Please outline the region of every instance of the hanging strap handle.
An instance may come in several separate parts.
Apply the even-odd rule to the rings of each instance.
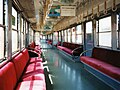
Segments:
[[[94,0],[92,0],[92,12],[91,19],[94,19],[94,9],[93,11],[94,6],[93,3],[94,5]]]
[[[100,15],[99,9],[99,5],[98,3],[97,10],[97,17],[101,16]]]
[[[83,21],[82,19],[83,23],[85,20],[84,15],[85,17],[84,13],[84,9],[85,3],[83,3],[82,7],[83,5]],[[84,2],[84,1],[83,0],[83,2]]]
[[[105,1],[104,4],[104,14],[107,14],[107,1]]]
[[[88,20],[88,13],[89,15],[88,8],[88,2],[86,2],[86,4],[87,16],[86,20]]]
[[[116,4],[116,0],[111,0],[113,1],[112,4],[112,10],[114,13],[117,9]]]

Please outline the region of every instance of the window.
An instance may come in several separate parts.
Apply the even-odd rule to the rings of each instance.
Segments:
[[[99,45],[102,46],[106,46],[111,47],[111,16],[104,18],[99,20],[99,25],[98,23],[99,27],[99,31],[98,33],[99,37],[99,41],[98,39],[99,42]]]
[[[50,33],[48,36],[48,39],[50,39]]]
[[[33,42],[33,31],[31,27],[29,30],[29,35],[30,33],[29,37],[30,41],[29,39],[29,43]]]
[[[64,42],[64,35],[65,37],[64,32],[63,30],[61,31],[62,35],[62,42]]]
[[[65,35],[65,39],[64,39],[66,43],[68,40],[67,34],[68,36],[67,30],[64,30]]]
[[[72,43],[76,43],[76,28],[74,26],[72,29]]]
[[[78,25],[76,28],[76,43],[81,44],[82,42],[82,32],[81,25]]]
[[[3,24],[3,0],[0,0],[0,24]]]
[[[54,41],[58,41],[58,32],[54,32],[53,34],[54,36],[53,37],[53,41],[56,40]]]
[[[22,17],[21,20],[21,47],[25,46],[23,45],[24,39],[24,22]]]
[[[23,34],[24,32],[23,36],[24,34],[23,39],[23,45],[25,46],[26,41],[25,43],[26,36],[27,26],[27,22],[28,21],[24,20],[24,29]]]
[[[117,17],[117,46],[119,50],[120,48],[120,14],[118,14]]]
[[[61,41],[61,30],[59,33],[59,41]]]
[[[54,32],[53,35],[53,43],[54,45],[57,44],[58,40],[58,32]]]
[[[18,40],[17,38],[18,34],[17,36],[17,31],[13,30],[12,31],[12,52],[15,52],[17,50],[17,46]]]
[[[45,40],[45,36],[42,36],[44,40]]]
[[[17,12],[12,6],[12,27],[13,29],[17,29]]]
[[[52,40],[52,34],[49,34],[48,37],[49,40]]]
[[[71,29],[68,29],[68,42],[71,42]]]
[[[38,44],[39,44],[40,40],[40,33],[39,32],[35,32],[35,43]]]
[[[4,33],[3,20],[3,0],[0,0],[0,59],[3,59],[4,57]]]
[[[1,51],[0,55],[0,59],[4,57],[4,28],[2,27],[0,27],[0,35],[1,33],[0,38],[0,53]]]
[[[18,36],[17,23],[17,12],[14,8],[13,6],[12,8],[12,52],[13,52],[17,51],[18,47]]]

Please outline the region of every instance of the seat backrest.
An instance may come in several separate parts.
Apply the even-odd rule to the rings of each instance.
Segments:
[[[15,56],[12,60],[15,66],[17,77],[18,81],[19,79],[22,74],[27,63],[29,59],[28,50],[26,49],[25,48],[22,52]]]
[[[81,46],[82,49],[82,45],[73,43],[65,42],[64,41],[62,46],[66,47],[72,50]]]
[[[92,57],[103,61],[118,67],[120,67],[120,51],[111,50],[103,48],[94,47],[92,53]]]
[[[25,58],[26,58],[26,62],[28,62],[30,55],[29,57],[28,49],[24,48],[26,49],[22,50],[22,53]]]
[[[64,47],[68,47],[68,43],[67,42],[63,42],[62,46]]]
[[[0,69],[0,90],[14,90],[15,86],[16,86],[17,80],[15,69],[14,64],[12,62],[8,62],[7,64]]]

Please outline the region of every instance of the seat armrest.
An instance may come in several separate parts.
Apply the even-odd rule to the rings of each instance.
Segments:
[[[29,56],[32,57],[39,57],[39,54],[31,50],[28,50]]]
[[[87,52],[92,51],[92,49],[87,49],[89,50],[84,50],[80,55],[80,57],[84,55],[83,54]]]
[[[72,50],[72,56],[74,56],[74,52],[78,50],[84,48],[81,46],[79,47],[78,47]]]

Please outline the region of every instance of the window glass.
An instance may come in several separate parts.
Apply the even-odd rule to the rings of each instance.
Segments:
[[[118,29],[119,24],[118,26],[119,23],[119,17],[120,15],[117,15],[117,31]]]
[[[96,32],[98,32],[98,21],[96,21]]]
[[[15,52],[17,49],[17,45],[18,41],[17,36],[17,31],[12,30],[12,52]]]
[[[25,26],[26,24],[26,28],[25,29],[27,30],[23,31],[27,33],[28,31],[28,23],[26,22]]]
[[[92,33],[92,22],[88,22],[87,24],[86,22],[86,33]]]
[[[23,18],[21,18],[21,32],[25,31],[22,29],[24,29],[23,26],[24,25]]]
[[[23,38],[23,36],[24,38],[23,33],[21,33],[21,47],[24,47],[23,42],[24,42]]]
[[[4,58],[4,28],[2,27],[0,27],[0,59]],[[3,25],[3,0],[0,0],[0,24]]]
[[[30,31],[30,37],[29,35],[30,39],[29,41],[31,42],[29,43],[33,42],[33,31],[31,27],[29,31]]]
[[[56,45],[58,41],[58,32],[54,32],[53,35],[53,45]]]
[[[67,30],[64,31],[65,35],[65,42],[69,41],[67,39]]]
[[[86,31],[85,40],[85,44],[86,50],[93,48],[93,34],[92,21],[88,22],[86,24]],[[86,55],[90,56],[91,54],[91,52],[86,52]]]
[[[43,36],[43,39],[45,39],[45,36]]]
[[[26,29],[27,25],[27,22],[25,20],[24,25],[24,40],[23,44],[25,47],[25,43],[27,42],[25,42],[26,38],[26,34],[27,28]]]
[[[99,45],[103,46],[107,46],[111,47],[111,32],[107,32],[109,33],[99,33]]]
[[[21,19],[21,47],[24,47],[23,43],[24,45],[24,22],[22,17]]]
[[[62,32],[62,42],[64,42],[64,36],[65,38],[64,33],[64,31],[62,30],[61,34]]]
[[[3,0],[0,0],[0,24],[3,24]]]
[[[1,26],[0,28],[0,35],[1,33],[0,38],[0,59],[4,57],[4,30]]]
[[[76,32],[76,28],[74,26],[72,29],[72,42],[75,43],[76,43],[76,34],[75,36]]]
[[[39,32],[35,32],[35,43],[38,44],[39,44],[40,40],[40,33]]]
[[[99,20],[99,25],[98,23],[99,27],[99,31],[98,33],[99,39],[99,45],[102,46],[106,46],[111,47],[111,35],[112,37],[111,32],[111,16],[104,18]]]
[[[76,38],[76,42],[79,44],[83,43],[82,42],[82,35],[77,35]]]
[[[82,33],[81,25],[79,25],[76,27],[77,32],[75,33],[80,34]]]
[[[59,32],[59,41],[61,41],[61,32]]]
[[[17,51],[18,47],[18,36],[17,23],[17,12],[13,6],[12,9],[12,52],[13,52]]]
[[[111,31],[111,17],[105,17],[107,18],[100,19],[99,22],[99,32],[110,31]]]
[[[119,50],[120,48],[120,14],[118,14],[117,17],[117,46]]]
[[[17,12],[12,6],[12,27],[13,29],[17,29]]]
[[[68,29],[68,42],[71,42],[71,29]]]
[[[76,43],[81,44],[82,42],[82,30],[81,25],[78,25],[76,28]]]

